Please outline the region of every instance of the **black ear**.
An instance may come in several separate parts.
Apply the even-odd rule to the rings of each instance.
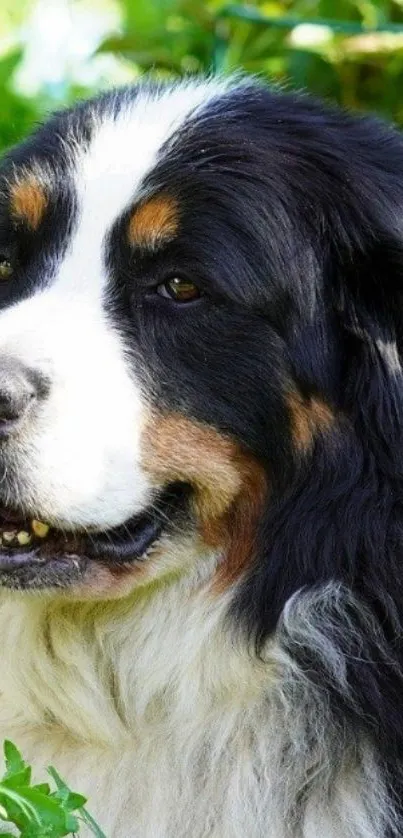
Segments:
[[[358,750],[362,741],[370,743],[399,819],[403,817],[403,727],[400,708],[403,691],[403,245],[395,229],[387,229],[386,214],[382,226],[369,221],[368,231],[360,229],[360,241],[334,254],[321,301],[318,336],[327,341],[338,361],[327,366],[326,374],[336,375],[333,391],[334,421],[325,433],[318,436],[297,467],[289,487],[272,496],[261,524],[255,564],[240,590],[234,609],[238,621],[240,616],[260,655],[265,656],[267,638],[274,635],[281,652],[289,660],[296,691],[299,679],[313,688],[313,695],[321,697],[329,711],[329,725]],[[401,828],[386,834],[401,835]],[[315,744],[316,728],[310,733]],[[323,382],[316,380],[319,392]]]
[[[386,204],[384,193],[380,202],[375,195],[368,209],[366,229],[360,231],[360,241],[341,262],[332,290],[333,303],[340,328],[341,367],[339,407],[350,420],[362,450],[372,457],[380,475],[388,474],[395,479],[400,479],[403,467],[403,211],[398,214],[396,207]]]
[[[299,589],[335,581],[350,588],[374,610],[393,636],[395,615],[403,618],[403,387],[403,141],[399,134],[375,121],[355,120],[342,124],[337,135],[331,136],[331,147],[317,149],[318,171],[315,196],[321,219],[316,245],[316,263],[322,266],[315,315],[295,328],[288,346],[297,384],[306,398],[316,393],[329,403],[335,417],[325,433],[319,433],[296,463],[290,482],[273,490],[261,527],[256,561],[240,594],[241,608],[259,644],[273,631],[287,601]]]
[[[367,222],[369,230],[361,239],[359,246],[345,253],[337,269],[333,291],[335,308],[340,316],[340,322],[348,332],[388,343],[395,343],[399,354],[403,351],[403,211],[400,231],[387,228],[387,214],[386,210],[380,224],[371,207]],[[394,213],[390,222],[395,222]]]
[[[259,653],[265,654],[267,638],[274,635],[298,672],[321,693],[344,734],[349,725],[352,738],[358,733],[372,742],[398,799],[403,795],[403,727],[400,713],[395,713],[403,692],[403,140],[397,133],[374,122],[358,121],[338,126],[340,132],[331,136],[317,157],[316,204],[321,208],[315,222],[318,233],[313,245],[318,272],[314,315],[295,320],[286,339],[295,382],[307,404],[312,396],[320,396],[333,412],[333,420],[297,458],[290,482],[272,491],[258,535],[255,562],[241,588],[233,611],[241,618]]]
[[[393,129],[385,126],[375,120],[358,120],[351,132],[357,142],[349,149],[345,139],[349,157],[345,162],[343,188],[336,192],[329,209],[329,259],[327,267],[332,283],[336,306],[347,329],[358,334],[366,334],[373,339],[396,343],[399,353],[402,349],[403,328],[403,137]]]

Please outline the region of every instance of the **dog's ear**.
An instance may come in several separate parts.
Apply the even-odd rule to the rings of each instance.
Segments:
[[[394,344],[400,356],[403,351],[403,206],[402,209],[401,230],[385,229],[385,218],[381,224],[376,223],[378,219],[368,218],[368,224],[371,228],[358,244],[354,243],[341,259],[334,278],[332,294],[335,308],[339,316],[341,325],[349,333],[370,341]]]
[[[239,591],[236,608],[262,655],[268,638],[275,634],[307,681],[323,692],[342,725],[350,717],[353,731],[362,731],[369,740],[375,735],[378,750],[393,775],[397,800],[401,799],[403,732],[397,712],[403,681],[403,576],[402,569],[403,531],[403,139],[370,122],[363,124],[362,143],[353,144],[357,123],[349,124],[345,135],[340,125],[343,147],[329,146],[319,160],[315,199],[320,211],[314,220],[318,234],[311,237],[317,294],[307,316],[296,316],[286,338],[295,383],[307,404],[317,395],[332,410],[332,421],[317,427],[308,445],[298,452],[298,461],[288,485],[272,492],[258,536],[255,563]],[[295,607],[296,620],[287,637],[287,619]],[[298,606],[309,601],[314,604],[309,614]]]
[[[342,325],[351,333],[390,345],[395,345],[399,354],[403,352],[403,138],[397,131],[372,119],[355,121],[348,134],[354,137],[354,145],[349,149],[347,136],[345,166],[341,179],[342,188],[338,189],[335,183],[334,196],[329,205],[329,235],[328,246],[329,262],[328,267],[332,280],[336,307],[340,313]]]
[[[286,484],[273,482],[273,488],[259,535],[256,561],[242,592],[244,610],[250,617],[250,625],[255,624],[258,641],[264,640],[274,629],[289,598],[302,588],[336,582],[358,590],[360,595],[375,611],[393,636],[393,610],[403,613],[403,575],[400,570],[403,535],[403,144],[399,137],[402,173],[396,184],[373,164],[364,176],[351,176],[343,194],[326,195],[327,214],[317,251],[321,285],[311,317],[299,317],[286,339],[295,383],[308,408],[316,397],[330,410],[332,419],[317,423],[307,446],[298,446],[295,438],[289,456],[293,468],[286,472]]]
[[[386,456],[395,463],[395,469],[403,459],[403,199],[401,211],[394,201],[388,200],[388,190],[380,194],[375,192],[363,218],[361,209],[359,222],[355,227],[356,235],[349,247],[335,255],[334,262],[337,267],[332,280],[331,295],[340,330],[341,363],[340,392],[340,406],[352,419],[364,445],[377,446],[373,453],[380,467]],[[403,194],[403,172],[398,191]]]

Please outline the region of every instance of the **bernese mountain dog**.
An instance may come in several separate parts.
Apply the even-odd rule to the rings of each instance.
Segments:
[[[90,809],[109,838],[400,838],[403,829],[403,137],[376,119],[342,112],[304,95],[270,90],[258,80],[212,78],[170,83],[142,82],[58,113],[2,159],[0,174],[0,601],[1,667],[0,736],[14,740],[40,777],[51,762],[72,787],[88,796]]]

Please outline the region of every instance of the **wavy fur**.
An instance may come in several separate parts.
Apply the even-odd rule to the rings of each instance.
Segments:
[[[13,738],[40,774],[50,762],[89,799],[91,809],[109,838],[397,838],[403,834],[403,376],[401,362],[403,347],[403,140],[398,133],[375,120],[342,113],[302,95],[275,93],[251,81],[147,85],[107,95],[56,117],[3,161],[0,234],[4,247],[23,233],[10,221],[10,183],[17,170],[36,176],[44,193],[34,231],[24,238],[15,283],[1,298],[0,349],[48,376],[48,390],[24,434],[0,448],[0,501],[49,517],[54,526],[114,528],[148,508],[156,485],[186,484],[181,517],[169,522],[157,548],[121,563],[92,561],[92,573],[76,591],[69,576],[19,577],[19,588],[59,585],[60,590],[1,591],[0,627],[2,646],[0,719],[2,735]],[[174,274],[197,282],[201,296],[182,308],[166,297],[166,279]],[[25,215],[32,213],[32,195],[20,194]],[[2,569],[1,584],[17,587]]]

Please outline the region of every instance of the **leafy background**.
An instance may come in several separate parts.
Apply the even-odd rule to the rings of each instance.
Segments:
[[[403,125],[403,0],[282,0],[229,5],[225,0],[35,0],[0,0],[0,151],[16,142],[45,114],[78,98],[109,86],[130,81],[146,71],[161,76],[177,77],[184,74],[216,70],[225,73],[240,69],[259,74],[285,86],[305,89],[349,107],[375,111]]]

